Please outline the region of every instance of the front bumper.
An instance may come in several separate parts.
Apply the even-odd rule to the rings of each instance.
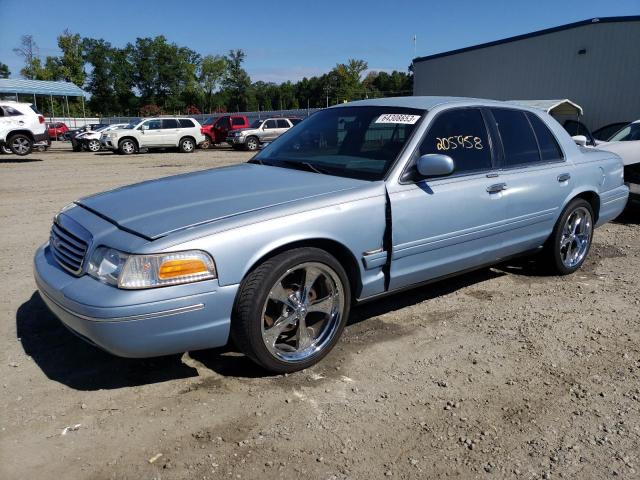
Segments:
[[[69,274],[58,265],[46,244],[37,251],[34,260],[34,274],[37,286],[45,303],[62,323],[85,340],[117,356],[137,358],[151,357],[222,346],[228,342],[231,312],[239,285],[221,286],[214,280],[185,285],[137,291],[123,290],[104,284],[86,275],[78,277]]]
[[[117,144],[115,140],[110,137],[100,137],[100,142],[103,148],[114,150],[117,149]]]

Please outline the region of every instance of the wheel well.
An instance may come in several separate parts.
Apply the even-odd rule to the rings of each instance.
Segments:
[[[34,142],[34,138],[32,132],[28,130],[16,130],[9,132],[6,136],[7,140],[13,136],[17,134],[22,134],[28,137]]]
[[[120,146],[121,142],[123,142],[125,140],[132,140],[138,148],[139,146],[139,144],[136,138],[135,137],[127,136],[118,140],[118,146]]]
[[[591,204],[594,214],[595,218],[594,223],[598,221],[599,216],[600,204],[600,199],[599,195],[595,192],[591,191],[587,191],[579,194],[573,198],[581,198],[585,200]]]
[[[194,143],[195,145],[196,141],[194,137],[190,135],[182,136],[178,143],[180,143],[184,140],[187,139],[191,139]]]
[[[309,239],[283,245],[269,252],[256,261],[251,267],[245,276],[247,275],[265,261],[285,251],[296,248],[311,247],[317,248],[325,251],[333,256],[338,260],[345,270],[350,284],[353,299],[358,298],[362,287],[360,272],[357,261],[349,249],[342,244],[336,241],[327,239]]]

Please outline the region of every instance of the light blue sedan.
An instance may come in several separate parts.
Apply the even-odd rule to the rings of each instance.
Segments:
[[[49,241],[35,254],[35,278],[43,300],[65,325],[84,339],[118,356],[149,357],[225,345],[231,337],[244,353],[271,372],[289,372],[309,367],[324,357],[338,341],[353,305],[541,249],[541,259],[557,274],[569,274],[581,267],[589,250],[594,228],[618,216],[628,200],[621,159],[612,153],[578,147],[558,123],[542,111],[500,102],[460,98],[406,97],[354,102],[320,111],[291,129],[247,163],[150,181],[83,198],[64,208],[55,218]]]

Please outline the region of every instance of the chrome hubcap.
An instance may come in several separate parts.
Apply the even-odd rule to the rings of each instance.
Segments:
[[[560,243],[560,256],[563,263],[567,268],[572,268],[581,263],[586,255],[588,250],[591,239],[592,227],[592,220],[590,212],[585,207],[580,207],[572,212],[568,217],[563,228]]]
[[[343,287],[338,275],[326,265],[315,262],[308,262],[287,270],[273,286],[263,307],[261,325],[263,341],[270,353],[281,360],[289,362],[300,362],[322,350],[334,337],[337,332],[343,312],[344,302]]]
[[[134,150],[134,146],[132,142],[128,141],[123,143],[123,151],[125,151],[127,153],[132,153]]]
[[[29,149],[29,142],[27,139],[21,138],[17,138],[13,140],[12,145],[12,150],[16,152],[21,154],[23,153],[27,153]]]
[[[193,148],[193,144],[191,141],[187,140],[183,142],[183,149],[186,151],[191,151]]]
[[[250,139],[247,143],[247,147],[251,150],[255,150],[257,147],[257,143],[254,139]]]
[[[94,141],[89,142],[89,150],[93,152],[95,152],[99,150],[100,148],[100,144],[99,142],[94,140]]]

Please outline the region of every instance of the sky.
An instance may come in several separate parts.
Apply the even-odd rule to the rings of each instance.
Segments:
[[[59,54],[55,38],[66,28],[85,37],[102,38],[119,47],[140,37],[163,35],[170,41],[190,48],[201,54],[225,54],[231,49],[241,48],[246,52],[245,68],[253,80],[281,82],[321,74],[351,58],[365,59],[372,71],[406,70],[414,56],[424,56],[596,17],[640,15],[640,0],[600,0],[474,1],[466,0],[432,1],[382,0],[261,1],[123,0],[60,2],[33,0],[0,0],[0,61],[8,65],[14,77],[18,77],[23,61],[12,52],[23,34],[32,34],[39,47],[41,57]],[[415,48],[412,40],[414,35],[417,39]]]

